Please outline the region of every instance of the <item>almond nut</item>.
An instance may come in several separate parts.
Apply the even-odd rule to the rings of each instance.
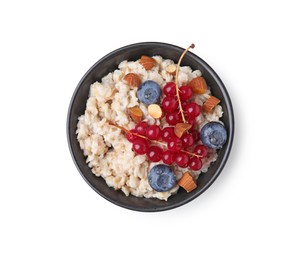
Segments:
[[[174,131],[177,137],[181,138],[184,133],[189,130],[192,126],[191,124],[185,123],[177,123],[175,127]]]
[[[148,111],[149,115],[153,117],[154,119],[158,119],[162,117],[163,116],[163,112],[160,106],[156,104],[152,104],[148,106]]]
[[[150,57],[146,56],[142,55],[144,56],[141,56],[140,63],[146,70],[150,70],[151,69],[157,64],[156,60]]]
[[[171,64],[167,66],[166,69],[166,70],[169,74],[174,75],[176,74],[177,66],[175,64]]]
[[[128,73],[128,74],[124,76],[124,80],[126,81],[128,85],[135,87],[139,87],[141,83],[141,79],[140,78],[137,74],[133,73]]]
[[[138,107],[130,107],[132,108],[128,108],[129,113],[131,118],[132,118],[135,123],[139,123],[141,120],[143,116],[143,114],[142,110]]]
[[[217,98],[213,96],[210,96],[202,106],[202,110],[206,112],[207,113],[211,112],[211,111],[214,107],[220,103],[220,100]]]
[[[202,94],[206,93],[207,89],[207,85],[205,79],[202,77],[197,77],[193,79],[188,83],[188,86],[192,89],[193,93],[198,94]]]
[[[185,172],[182,177],[178,182],[179,186],[180,186],[186,190],[188,192],[190,192],[196,188],[197,188],[197,186],[196,182],[194,178],[189,172]]]

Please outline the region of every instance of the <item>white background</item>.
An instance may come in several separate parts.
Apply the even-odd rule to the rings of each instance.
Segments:
[[[303,196],[302,145],[302,96],[303,42],[302,32],[303,16],[299,1],[290,0],[284,1],[133,1],[1,1],[0,8],[1,123],[0,132],[1,173],[0,186],[0,259],[234,259],[302,259],[303,224],[302,201]],[[85,183],[74,165],[68,150],[65,127],[68,105],[73,92],[81,77],[96,61],[109,52],[125,45],[142,41],[162,41],[185,47],[194,42],[197,47],[192,51],[208,62],[217,72],[227,87],[233,102],[236,120],[236,130],[233,149],[227,164],[217,181],[201,196],[185,206],[162,213],[144,213],[127,210],[114,205],[100,197]]]

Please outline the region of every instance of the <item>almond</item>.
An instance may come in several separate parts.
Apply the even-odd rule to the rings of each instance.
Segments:
[[[150,115],[151,116],[156,119],[158,119],[162,117],[163,116],[163,112],[160,106],[156,104],[152,104],[148,106],[148,112]]]
[[[128,74],[124,76],[124,80],[126,81],[128,85],[135,87],[139,87],[141,83],[141,79],[140,78],[137,74],[133,73],[128,73]]]
[[[192,125],[187,123],[177,123],[175,127],[174,131],[177,137],[181,138],[182,135],[192,127]]]
[[[141,56],[140,62],[143,67],[147,70],[149,70],[153,68],[157,63],[156,60],[148,56],[143,56],[145,55]]]
[[[193,79],[188,83],[188,86],[192,89],[193,93],[198,94],[202,94],[206,93],[207,89],[207,85],[205,79],[202,77],[197,77]]]
[[[138,107],[132,107],[128,109],[130,116],[133,120],[135,123],[139,123],[141,120],[143,116],[143,114],[142,110]]]
[[[171,64],[167,66],[166,69],[166,70],[169,74],[174,75],[176,74],[177,66],[175,64]]]
[[[203,105],[202,108],[202,110],[206,112],[207,113],[211,112],[211,111],[214,107],[220,103],[220,100],[217,98],[213,96],[210,96]]]
[[[189,172],[185,172],[182,177],[179,181],[178,184],[188,192],[190,192],[196,188],[197,188],[197,186],[196,182],[194,178]]]

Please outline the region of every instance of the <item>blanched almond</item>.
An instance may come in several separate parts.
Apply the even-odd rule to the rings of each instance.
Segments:
[[[196,188],[197,188],[197,186],[196,182],[194,178],[189,172],[185,172],[182,177],[179,181],[178,184],[188,192],[190,192]]]
[[[150,70],[151,69],[157,64],[156,60],[148,56],[143,56],[145,55],[141,56],[140,63],[146,70]]]
[[[189,130],[192,126],[191,124],[185,123],[177,123],[174,129],[174,131],[177,137],[181,138],[184,133]]]
[[[203,105],[202,108],[202,110],[206,112],[207,113],[211,112],[211,111],[214,107],[220,103],[220,100],[217,98],[213,96],[210,96]]]
[[[132,107],[128,109],[130,116],[133,120],[135,123],[139,123],[141,120],[143,116],[143,114],[142,110],[138,107]]]
[[[150,115],[151,116],[156,119],[158,119],[162,117],[163,116],[163,112],[160,106],[156,104],[152,104],[148,106],[148,112]]]
[[[128,73],[128,74],[124,76],[124,80],[128,83],[128,85],[135,87],[139,87],[141,83],[141,79],[140,78],[137,74],[133,73]]]
[[[176,74],[177,66],[175,64],[171,64],[167,66],[166,69],[166,70],[169,74],[174,75]]]
[[[207,85],[205,79],[202,77],[197,77],[193,79],[188,83],[188,86],[192,89],[193,93],[198,94],[202,94],[206,93],[207,89]]]

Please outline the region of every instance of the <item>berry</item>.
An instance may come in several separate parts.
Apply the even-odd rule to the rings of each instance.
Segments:
[[[188,104],[187,104],[185,108],[185,112],[188,117],[190,118],[194,118],[198,116],[200,114],[201,110],[199,105],[193,102],[192,102]]]
[[[167,146],[168,150],[173,151],[180,151],[182,148],[182,143],[181,139],[180,139],[176,137],[173,137],[167,142]]]
[[[146,130],[146,137],[147,137],[151,140],[158,140],[160,138],[161,130],[159,126],[155,125],[153,125],[149,126]]]
[[[171,125],[175,125],[180,122],[181,122],[181,117],[179,113],[180,112],[172,112],[174,113],[170,113],[166,114],[166,119],[167,123]]]
[[[184,134],[183,135],[181,138],[181,139],[183,146],[184,147],[186,148],[192,146],[194,143],[194,139],[192,135],[188,133]]]
[[[190,118],[187,120],[187,124],[188,122],[191,126],[190,130],[192,130],[196,122],[196,119],[194,118]]]
[[[182,108],[185,112],[186,105],[189,104],[185,101],[184,101],[182,102],[181,103]]]
[[[191,98],[192,94],[192,89],[188,86],[183,86],[179,88],[179,92],[180,90],[179,94],[180,98],[182,101],[186,101]]]
[[[147,154],[147,156],[150,161],[153,162],[157,162],[161,160],[161,155],[163,152],[163,151],[160,147],[156,146],[152,146],[148,149]]]
[[[202,157],[205,157],[208,153],[208,148],[204,145],[197,145],[194,149],[194,153]]]
[[[189,161],[188,165],[192,170],[197,171],[201,169],[202,167],[202,163],[201,159],[200,159],[197,157],[192,157]]]
[[[182,152],[178,152],[176,155],[175,160],[176,164],[181,167],[186,165],[187,163],[188,165],[189,159],[189,155],[186,153]]]
[[[139,122],[135,127],[136,132],[141,135],[145,136],[146,134],[146,130],[148,126],[148,123],[146,122]]]
[[[176,98],[174,97],[165,97],[162,102],[162,107],[166,112],[171,113],[169,112],[174,112],[178,107],[178,102]]]
[[[139,86],[137,94],[140,101],[145,104],[148,105],[161,102],[160,101],[161,91],[159,84],[154,81],[150,80],[148,80],[144,82]]]
[[[217,149],[221,148],[225,143],[227,139],[227,132],[225,128],[221,123],[217,122],[210,122],[205,125],[202,128],[200,132],[200,136],[202,143],[208,147],[208,148]]]
[[[169,166],[162,164],[158,164],[151,169],[148,176],[148,180],[151,187],[155,190],[159,192],[164,192],[169,190],[173,188],[176,184],[176,178],[173,171],[172,170]]]
[[[168,83],[164,86],[163,91],[166,96],[170,96],[174,97],[176,94],[176,86],[174,82],[170,82]]]
[[[193,129],[192,129],[189,131],[193,137],[194,141],[196,141],[200,140],[200,136],[198,131]]]
[[[172,152],[168,150],[167,150],[163,152],[162,155],[162,159],[163,163],[170,165],[175,161],[175,154]]]
[[[126,135],[127,140],[132,143],[137,139],[139,138],[135,135],[132,134],[137,132],[136,131],[135,129],[131,129]]]
[[[164,141],[168,141],[169,140],[173,137],[177,137],[176,136],[174,132],[174,127],[165,127],[162,131],[161,136]]]
[[[141,138],[136,139],[133,143],[133,149],[137,154],[142,155],[147,153],[149,144],[148,143],[147,141]]]

